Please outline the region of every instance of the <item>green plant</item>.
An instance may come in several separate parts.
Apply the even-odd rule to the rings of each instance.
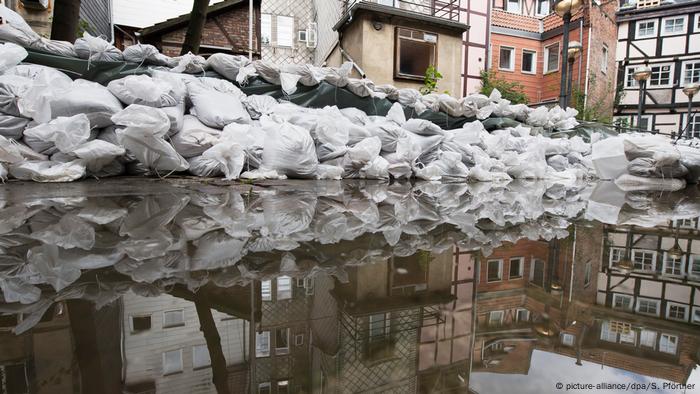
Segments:
[[[434,65],[430,65],[426,70],[424,78],[424,86],[419,90],[423,94],[428,94],[437,91],[437,85],[439,81],[443,76],[437,69]]]
[[[595,121],[605,123],[612,123],[612,109],[609,104],[609,100],[589,100],[586,106],[586,93],[578,86],[572,86],[572,92],[571,103],[578,112],[577,119],[587,121]],[[608,81],[605,91],[605,95],[608,96],[613,94],[613,84]],[[596,79],[595,76],[591,76],[589,80],[589,88],[592,90],[596,83]]]
[[[84,32],[89,31],[90,29],[90,23],[83,19],[80,19],[76,30],[76,37],[82,37]]]
[[[517,82],[511,82],[498,77],[498,76],[493,70],[481,72],[482,85],[480,93],[489,96],[494,89],[497,89],[501,94],[503,98],[508,100],[515,104],[528,104],[528,99],[524,91],[523,85]]]

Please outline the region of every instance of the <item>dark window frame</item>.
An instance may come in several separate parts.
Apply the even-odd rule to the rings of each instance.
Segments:
[[[401,80],[407,80],[424,82],[425,75],[404,74],[400,72],[400,62],[401,40],[410,40],[425,43],[432,44],[433,48],[433,60],[430,64],[437,68],[438,66],[438,57],[439,53],[438,49],[439,43],[439,34],[435,32],[407,27],[396,26],[394,30],[394,79]],[[400,30],[405,30],[433,35],[437,38],[434,43],[430,43],[424,40],[420,40],[409,37],[404,37],[399,34]]]

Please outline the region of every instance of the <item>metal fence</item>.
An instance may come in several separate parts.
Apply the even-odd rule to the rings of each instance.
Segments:
[[[345,5],[345,13],[348,13],[356,5],[362,3],[372,3],[389,7],[397,8],[402,10],[424,15],[432,16],[456,22],[459,22],[459,0],[415,0],[411,1],[407,0],[346,0]]]

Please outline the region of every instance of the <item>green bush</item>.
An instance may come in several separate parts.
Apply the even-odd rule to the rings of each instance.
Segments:
[[[528,99],[524,92],[524,88],[523,85],[517,82],[510,82],[498,77],[496,73],[492,71],[481,71],[482,85],[480,93],[489,96],[494,89],[499,90],[502,95],[502,98],[509,100],[514,104],[528,104]]]

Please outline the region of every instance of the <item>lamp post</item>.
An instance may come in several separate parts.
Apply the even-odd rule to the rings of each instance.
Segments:
[[[685,130],[687,129],[686,139],[693,138],[693,130],[691,130],[692,122],[693,124],[694,115],[692,112],[692,106],[693,98],[700,90],[700,86],[696,83],[689,83],[684,87],[682,91],[688,98],[687,124]],[[683,134],[683,131],[678,138],[680,139]]]
[[[561,66],[560,97],[559,103],[562,108],[565,108],[567,103],[567,93],[566,89],[567,85],[567,70],[569,38],[569,27],[572,15],[579,11],[583,5],[583,0],[559,0],[554,3],[553,8],[554,12],[563,19],[563,44]]]
[[[568,74],[567,101],[565,104],[566,106],[570,106],[573,95],[572,85],[573,77],[573,69],[575,61],[579,55],[582,50],[582,44],[577,41],[571,41],[568,46],[567,56],[568,60]]]
[[[641,127],[642,114],[645,101],[646,91],[646,84],[651,75],[651,68],[646,65],[643,65],[636,68],[633,74],[633,78],[638,82],[640,94],[637,115],[637,128]]]

